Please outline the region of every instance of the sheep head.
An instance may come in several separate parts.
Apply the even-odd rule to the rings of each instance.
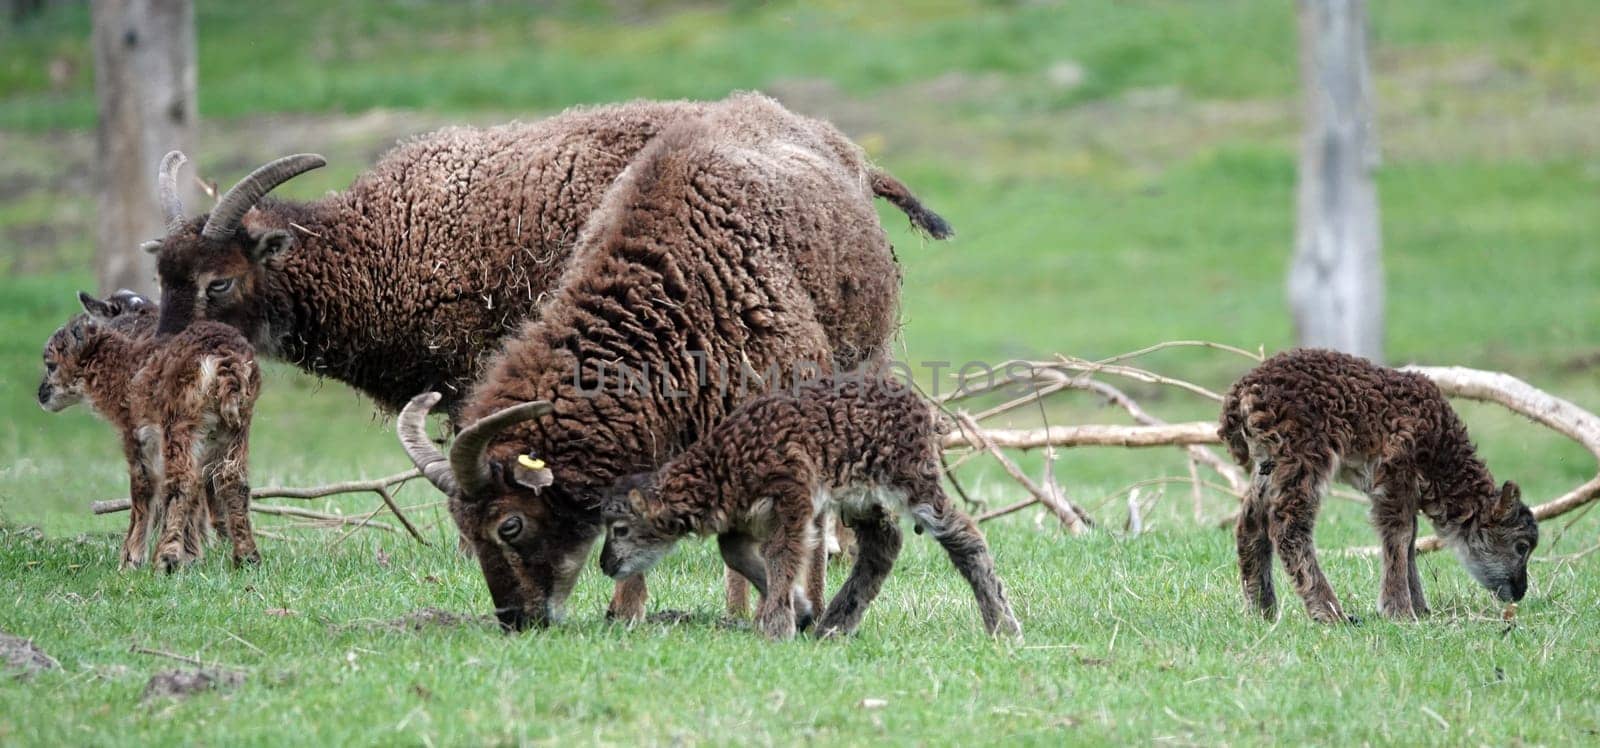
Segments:
[[[159,197],[166,223],[166,237],[144,243],[143,249],[157,255],[157,269],[162,291],[159,335],[179,332],[197,317],[224,322],[254,337],[263,320],[259,299],[268,262],[295,243],[295,236],[285,228],[261,226],[245,219],[268,192],[297,175],[327,164],[323,157],[309,153],[283,157],[256,169],[223,194],[209,215],[186,220],[178,187],[177,174],[187,159],[175,150],[163,158],[158,175]]]
[[[425,417],[442,396],[432,392],[413,397],[397,417],[397,430],[402,446],[423,475],[449,497],[450,510],[459,528],[473,545],[502,626],[515,631],[556,620],[581,568],[581,564],[601,529],[598,517],[581,516],[576,503],[568,500],[563,486],[555,485],[553,471],[533,455],[509,453],[493,460],[488,457],[490,443],[510,426],[551,413],[553,406],[544,400],[517,404],[491,414],[461,429],[447,455],[429,440],[425,430]]]

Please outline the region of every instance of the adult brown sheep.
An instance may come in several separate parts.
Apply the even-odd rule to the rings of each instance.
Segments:
[[[452,515],[477,552],[500,622],[515,629],[557,618],[593,542],[602,533],[599,493],[625,475],[654,469],[701,437],[736,405],[810,367],[823,371],[876,355],[886,349],[897,311],[898,268],[871,204],[873,173],[857,148],[842,149],[836,132],[795,116],[767,98],[741,97],[668,129],[638,156],[605,197],[579,240],[568,271],[535,321],[528,322],[491,364],[464,407],[465,427],[446,456],[426,437],[422,419],[440,395],[426,392],[407,405],[397,421],[401,442],[425,475],[450,497]],[[643,578],[620,580],[609,614],[633,619],[643,611]],[[830,327],[854,329],[850,347],[831,341]],[[644,373],[644,387],[616,381],[625,372]]]
[[[256,170],[223,195],[209,215],[186,219],[176,185],[183,154],[168,154],[159,176],[168,235],[145,246],[158,255],[163,335],[183,329],[193,319],[219,320],[242,330],[261,353],[349,384],[392,412],[421,390],[438,390],[452,413],[479,370],[480,360],[536,311],[567,267],[574,241],[614,179],[652,138],[671,124],[743,106],[754,97],[740,94],[720,102],[642,101],[572,110],[542,121],[483,129],[450,127],[397,146],[344,191],[307,203],[273,200],[265,195],[288,179],[325,163],[320,156],[305,154],[280,159]],[[888,336],[887,330],[861,328],[859,319],[845,313],[858,293],[895,298],[893,277],[852,279],[836,284],[808,284],[831,346],[843,361],[865,360]],[[870,190],[903,209],[918,227],[935,237],[949,236],[950,228],[897,181],[881,171],[864,167]],[[812,134],[838,159],[860,159],[859,150],[828,124],[800,116],[769,102],[784,129]]]

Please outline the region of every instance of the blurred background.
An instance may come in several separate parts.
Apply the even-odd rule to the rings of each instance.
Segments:
[[[1285,0],[927,0],[920,2],[687,2],[655,1],[240,3],[203,0],[166,9],[193,20],[192,144],[186,148],[203,178],[228,184],[262,161],[301,150],[327,154],[331,166],[290,182],[281,193],[302,199],[342,187],[400,138],[446,125],[538,118],[570,106],[635,98],[719,98],[737,89],[761,89],[797,111],[832,120],[957,227],[954,242],[923,243],[891,208],[882,213],[904,269],[904,356],[911,361],[999,360],[1062,351],[1093,359],[1175,338],[1204,338],[1269,352],[1294,344],[1297,325],[1286,289],[1296,247],[1297,165],[1313,102],[1303,84],[1304,18]],[[1447,363],[1505,370],[1594,410],[1600,399],[1600,4],[1591,0],[1415,0],[1371,4],[1366,24],[1367,118],[1358,174],[1372,175],[1381,230],[1381,353],[1390,363]],[[0,520],[44,524],[49,531],[116,525],[83,516],[82,501],[121,494],[125,477],[112,434],[82,408],[52,417],[32,403],[43,339],[75,310],[74,290],[96,288],[97,190],[109,165],[98,155],[95,41],[90,4],[79,0],[4,0],[0,36],[0,413]],[[388,425],[345,388],[274,365],[257,419],[256,483],[300,483],[388,473],[406,466]],[[1584,452],[1485,408],[1466,409],[1494,464],[1524,473],[1533,499],[1575,484],[1590,475]],[[1091,496],[1152,471],[1147,457],[1099,454],[1063,463],[1069,493]],[[1191,351],[1162,353],[1150,365],[1220,388],[1246,367],[1241,360]],[[1214,416],[1208,403],[1166,402],[1162,391],[1135,390],[1167,418]],[[1052,422],[1117,420],[1088,401],[1055,405]],[[146,86],[134,69],[112,73]]]

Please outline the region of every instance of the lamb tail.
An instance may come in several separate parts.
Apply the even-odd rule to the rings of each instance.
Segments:
[[[942,240],[954,236],[954,230],[945,219],[922,204],[905,184],[880,169],[872,169],[870,173],[870,184],[874,194],[887,200],[905,213],[914,226],[934,239]]]

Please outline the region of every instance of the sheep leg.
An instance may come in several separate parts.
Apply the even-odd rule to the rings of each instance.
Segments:
[[[137,445],[127,446],[130,483],[131,504],[129,526],[124,542],[120,563],[121,569],[133,569],[144,565],[148,555],[148,534],[151,517],[150,508],[154,497],[155,485],[143,462],[138,456]]]
[[[1266,492],[1268,485],[1267,477],[1258,473],[1252,482],[1242,505],[1236,529],[1236,546],[1243,590],[1247,605],[1267,619],[1276,619],[1277,603],[1272,577],[1272,545],[1269,535]]]
[[[746,577],[729,565],[725,570],[726,615],[736,619],[746,617],[749,608],[748,601],[750,583],[747,576]]]
[[[803,590],[795,587],[804,572],[812,544],[811,532],[815,524],[810,494],[805,486],[790,480],[784,480],[768,485],[777,511],[775,527],[762,546],[767,579],[767,594],[763,595],[757,614],[757,626],[771,640],[789,640],[795,635],[798,617],[810,617],[811,610],[797,611],[807,599]]]
[[[826,538],[827,525],[831,520],[831,513],[824,510],[815,513],[812,550],[807,570],[805,592],[809,609],[816,611],[821,611],[826,602],[825,595],[825,584],[828,553]]]
[[[1330,466],[1305,458],[1286,458],[1278,460],[1270,478],[1269,535],[1274,551],[1282,558],[1293,583],[1311,618],[1322,623],[1357,622],[1346,615],[1317,561],[1314,544],[1313,531],[1321,494]],[[1311,454],[1329,454],[1328,449],[1311,450]]]
[[[172,573],[181,565],[197,557],[199,549],[194,547],[193,530],[199,509],[196,505],[203,490],[200,472],[197,468],[187,435],[168,433],[163,448],[164,481],[163,489],[165,509],[164,527],[158,540],[157,555],[157,568],[166,573]]]
[[[204,508],[209,518],[209,522],[213,537],[219,539],[231,537],[227,524],[227,509],[225,497],[219,493],[214,476],[213,479],[205,482],[205,497]]]
[[[992,635],[998,633],[1010,636],[1020,636],[1021,629],[995,570],[992,556],[981,531],[970,517],[950,503],[947,496],[936,481],[922,487],[920,495],[928,499],[911,504],[910,512],[920,527],[926,530],[944,548],[952,563],[973,590],[986,631]]]
[[[1408,572],[1408,579],[1411,595],[1412,607],[1415,614],[1420,617],[1430,615],[1431,610],[1426,602],[1416,561],[1417,555],[1416,542],[1417,524],[1413,518],[1411,537],[1407,544]]]
[[[213,494],[221,508],[212,509],[222,513],[221,531],[230,539],[233,549],[233,561],[236,566],[259,564],[260,558],[249,516],[250,494],[247,475],[248,434],[241,432],[233,437],[224,459],[218,466],[212,484]],[[213,523],[220,518],[213,516]]]
[[[1399,619],[1417,619],[1412,600],[1410,572],[1411,556],[1410,550],[1414,545],[1416,519],[1412,517],[1403,527],[1395,517],[1380,525],[1382,553],[1382,576],[1380,594],[1380,612],[1387,617]]]
[[[1375,475],[1375,489],[1367,492],[1371,503],[1370,520],[1380,536],[1382,556],[1382,575],[1379,600],[1379,612],[1388,618],[1414,620],[1418,615],[1413,604],[1411,574],[1413,549],[1417,523],[1415,499],[1401,481],[1394,479],[1398,475],[1411,474],[1405,465],[1392,470],[1390,465],[1384,462]]]
[[[643,621],[645,605],[648,598],[648,590],[643,573],[616,581],[613,594],[606,613],[607,619],[628,622]]]
[[[719,549],[731,576],[735,576],[742,582],[746,580],[757,589],[758,593],[764,598],[769,594],[765,563],[762,559],[759,541],[747,534],[735,532],[718,535]],[[791,591],[796,616],[795,629],[802,632],[813,623],[812,609],[802,590],[796,589]]]
[[[902,535],[894,520],[880,507],[874,506],[862,512],[846,514],[844,520],[856,534],[856,554],[851,573],[834,597],[817,625],[817,636],[828,637],[852,633],[858,626],[866,609],[879,593],[882,583],[892,569],[902,543]]]

